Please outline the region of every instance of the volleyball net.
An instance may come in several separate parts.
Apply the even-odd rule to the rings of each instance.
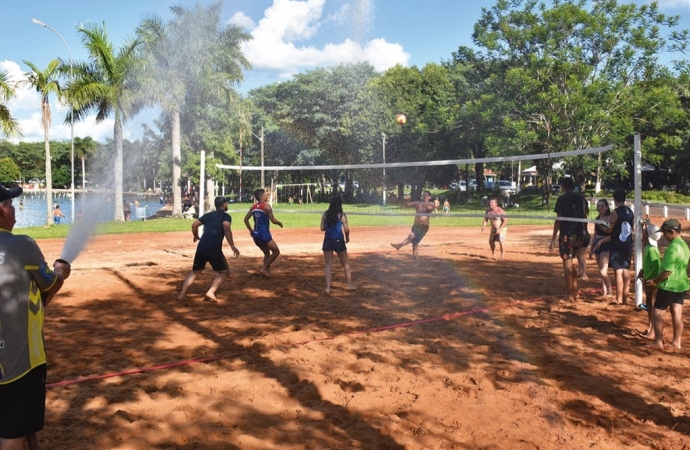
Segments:
[[[510,168],[511,173],[524,162],[533,162],[548,159],[555,163],[566,158],[604,153],[613,149],[613,144],[608,146],[551,153],[464,159],[341,165],[245,166],[218,164],[217,168],[233,171],[241,176],[241,172],[262,172],[274,213],[289,213],[322,214],[327,207],[332,195],[339,192],[343,198],[343,211],[349,215],[402,216],[420,215],[412,208],[405,207],[405,198],[410,197],[411,201],[419,200],[423,191],[429,191],[438,207],[429,215],[442,215],[453,218],[469,218],[486,217],[485,211],[489,198],[496,197],[506,212],[505,216],[531,220],[554,220],[553,203],[534,208],[534,204],[542,203],[545,192],[532,190],[531,195],[509,189],[504,191],[496,188],[473,193],[468,185],[464,191],[451,184],[463,171],[462,166],[480,163]],[[246,204],[231,205],[231,210],[241,211]],[[549,192],[555,203],[558,192]],[[513,178],[522,177],[520,169]],[[447,180],[442,182],[429,180]]]

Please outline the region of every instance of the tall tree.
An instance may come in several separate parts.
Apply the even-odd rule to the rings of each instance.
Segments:
[[[46,208],[47,206],[46,224],[49,225],[53,224],[52,187],[53,183],[49,133],[52,122],[52,118],[50,104],[50,96],[54,94],[58,97],[62,97],[62,89],[59,83],[60,71],[60,62],[57,58],[48,63],[47,67],[41,71],[32,63],[28,61],[23,61],[32,71],[25,73],[26,80],[22,83],[28,84],[38,92],[40,97],[41,123],[44,135],[45,157]]]
[[[5,103],[15,95],[14,86],[10,84],[9,78],[7,72],[0,72],[0,130],[7,136],[17,135],[21,134],[17,121],[13,118],[9,109]]]
[[[181,134],[184,127],[193,132],[193,119],[186,124],[181,124],[181,113],[186,106],[195,104],[209,92],[213,93],[216,101],[222,100],[226,105],[234,105],[240,100],[234,89],[243,79],[242,70],[250,68],[250,64],[241,51],[241,45],[252,37],[236,25],[223,25],[220,16],[223,5],[220,1],[207,7],[197,4],[193,9],[186,9],[181,6],[172,6],[174,19],[166,23],[155,15],[145,20],[137,30],[144,44],[143,48],[147,64],[142,76],[143,85],[151,103],[160,106],[170,118],[173,168],[173,216],[180,217],[182,212],[180,177],[182,164],[181,149]]]
[[[93,154],[97,150],[98,144],[90,137],[88,136],[84,138],[76,137],[74,140],[75,155],[81,160],[82,172],[82,188],[86,189],[86,166],[85,162],[87,157]]]
[[[114,114],[113,144],[114,148],[114,168],[115,210],[114,214],[115,220],[124,221],[123,196],[123,123],[137,111],[137,89],[134,74],[139,63],[137,49],[140,42],[136,39],[128,39],[116,52],[104,26],[90,24],[77,28],[89,55],[89,61],[77,63],[74,68],[75,79],[70,86],[68,94],[73,108],[73,116],[75,121],[83,120],[89,113],[96,111],[96,121],[100,122]]]
[[[549,8],[545,3],[534,0],[500,0],[490,9],[483,9],[482,16],[474,27],[473,40],[478,50],[461,47],[454,57],[457,62],[467,62],[490,71],[484,74],[485,79],[492,79],[501,87],[501,97],[510,103],[509,113],[504,117],[505,125],[513,131],[527,153],[537,149],[546,152],[592,147],[609,143],[617,143],[629,147],[627,138],[638,124],[630,120],[639,91],[634,88],[640,82],[657,79],[664,69],[659,60],[661,54],[681,52],[687,48],[688,31],[673,31],[678,24],[678,16],[669,16],[659,13],[657,2],[638,6],[632,3],[620,4],[615,0],[556,0]],[[647,112],[650,116],[661,112],[651,107]],[[575,167],[585,162],[576,160],[569,163]],[[576,172],[583,173],[589,169],[584,167]]]

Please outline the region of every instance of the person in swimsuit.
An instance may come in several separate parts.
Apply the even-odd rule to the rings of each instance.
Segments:
[[[405,207],[414,207],[416,210],[415,220],[410,233],[400,244],[391,243],[391,246],[398,250],[408,244],[412,243],[413,253],[415,260],[415,264],[419,264],[418,255],[418,245],[428,231],[429,227],[429,220],[430,214],[434,209],[434,203],[430,201],[431,195],[429,191],[423,191],[422,197],[422,201],[411,201],[409,196],[405,198]]]
[[[270,270],[271,264],[276,260],[280,253],[277,243],[273,239],[269,228],[271,222],[282,228],[284,224],[275,218],[271,207],[267,202],[268,195],[264,189],[258,189],[253,193],[257,203],[252,206],[244,218],[244,222],[252,237],[256,245],[261,249],[264,254],[264,263],[259,272],[267,277],[271,276]],[[249,220],[252,216],[254,220],[254,227],[251,226]]]
[[[589,258],[596,257],[598,267],[602,285],[603,294],[606,298],[612,295],[612,286],[610,277],[608,273],[611,232],[613,230],[604,224],[595,224],[594,235],[592,240],[589,254]],[[596,220],[602,220],[608,222],[611,214],[609,203],[607,199],[601,199],[597,201],[596,207],[598,214]]]
[[[490,217],[486,216],[482,223],[481,231],[483,231],[487,223],[490,223],[491,227],[489,242],[492,253],[492,258],[496,259],[495,252],[495,243],[498,242],[500,249],[500,259],[503,259],[505,255],[504,244],[507,232],[507,219],[504,217]],[[488,208],[485,213],[492,216],[501,215],[505,215],[505,211],[500,207],[498,205],[498,200],[494,197],[489,200]]]

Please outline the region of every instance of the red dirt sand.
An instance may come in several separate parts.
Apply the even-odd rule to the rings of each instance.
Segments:
[[[349,248],[356,292],[347,291],[340,265],[336,259],[332,294],[325,294],[319,229],[273,229],[282,253],[273,268],[272,280],[255,274],[262,257],[245,230],[235,228],[235,241],[243,256],[230,259],[231,277],[217,292],[222,304],[202,302],[213,275],[209,268],[200,276],[185,303],[176,300],[182,281],[190,269],[195,248],[190,233],[115,235],[94,238],[74,263],[71,279],[48,307],[46,329],[49,358],[48,383],[53,383],[204,358],[212,360],[48,388],[46,427],[38,436],[43,449],[617,449],[684,449],[690,445],[688,351],[649,351],[637,331],[645,328],[646,313],[601,299],[594,261],[589,266],[590,281],[583,282],[583,299],[576,303],[557,300],[564,290],[559,256],[548,252],[551,227],[509,227],[506,261],[489,260],[488,230],[434,227],[435,217],[430,231],[420,246],[421,265],[414,267],[409,246],[395,252],[388,243],[401,241],[410,228],[354,228]],[[48,261],[59,256],[63,240],[39,241]],[[667,316],[667,340],[671,331]]]

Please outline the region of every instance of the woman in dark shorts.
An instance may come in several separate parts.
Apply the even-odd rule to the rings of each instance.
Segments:
[[[333,258],[333,251],[337,254],[342,264],[348,285],[348,290],[354,290],[351,279],[351,274],[346,245],[349,241],[349,228],[346,216],[342,208],[342,199],[340,195],[336,194],[331,199],[328,210],[322,215],[320,229],[325,232],[324,240],[322,248],[325,260],[325,273],[326,285],[325,292],[330,294],[331,284],[331,278]]]
[[[611,281],[608,272],[610,244],[610,234],[612,229],[603,224],[595,224],[594,235],[591,241],[589,256],[590,260],[595,254],[602,285],[603,295],[608,296],[612,295],[612,290]],[[596,206],[598,213],[596,220],[608,221],[611,212],[608,200],[604,199],[597,200]]]

